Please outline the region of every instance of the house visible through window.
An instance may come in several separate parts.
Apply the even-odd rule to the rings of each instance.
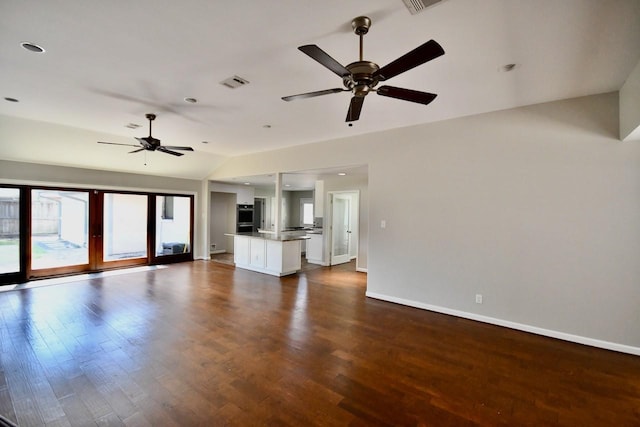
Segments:
[[[163,199],[162,206],[162,219],[167,220],[173,220],[174,218],[174,197],[172,196],[165,196],[161,198]]]

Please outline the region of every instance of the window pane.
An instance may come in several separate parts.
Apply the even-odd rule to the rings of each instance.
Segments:
[[[312,198],[300,198],[300,226],[308,226],[313,225],[314,219],[313,213],[314,207]]]
[[[103,242],[103,261],[109,261],[147,257],[147,195],[104,193]]]
[[[156,196],[156,255],[158,256],[183,253],[187,253],[191,251],[190,245],[191,201],[189,197],[181,196]],[[171,214],[167,216],[167,207],[171,205]]]
[[[20,250],[20,242],[19,238],[20,224],[19,207],[20,197],[20,193],[19,189],[13,188],[0,188],[0,274],[20,272],[20,262],[19,258]]]
[[[31,235],[32,243],[31,266],[34,270],[39,269],[88,264],[88,192],[66,191],[39,189],[33,189],[32,193],[31,210]]]

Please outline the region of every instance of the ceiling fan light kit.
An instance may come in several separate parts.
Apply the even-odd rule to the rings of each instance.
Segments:
[[[365,16],[361,16],[353,19],[352,24],[353,31],[359,38],[359,60],[346,66],[342,65],[316,45],[302,45],[298,49],[337,75],[342,78],[344,88],[336,88],[288,96],[281,98],[285,101],[308,98],[342,92],[352,92],[352,96],[345,122],[351,122],[359,119],[365,96],[374,91],[379,95],[426,105],[433,101],[437,95],[430,93],[390,86],[381,86],[377,88],[378,83],[389,79],[434,59],[445,53],[442,47],[434,40],[430,40],[420,46],[381,68],[376,63],[364,60],[363,49],[363,36],[367,34],[371,26],[371,19]]]

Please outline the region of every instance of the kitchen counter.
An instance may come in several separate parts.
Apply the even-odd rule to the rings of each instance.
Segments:
[[[225,236],[242,236],[247,237],[258,238],[267,240],[278,241],[285,242],[283,241],[304,240],[309,239],[309,237],[305,235],[298,235],[283,233],[280,234],[260,232],[256,233],[225,233]]]
[[[234,261],[235,267],[280,277],[287,275],[294,274],[301,269],[301,242],[311,237],[304,235],[295,235],[260,233],[229,233],[228,235],[234,237]]]

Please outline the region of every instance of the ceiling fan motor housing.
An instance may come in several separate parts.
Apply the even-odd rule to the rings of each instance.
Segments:
[[[379,68],[378,64],[368,61],[358,61],[345,66],[350,71],[350,75],[343,77],[343,83],[346,88],[352,90],[355,96],[364,96],[373,89],[378,82],[378,78],[374,78],[373,75]]]

